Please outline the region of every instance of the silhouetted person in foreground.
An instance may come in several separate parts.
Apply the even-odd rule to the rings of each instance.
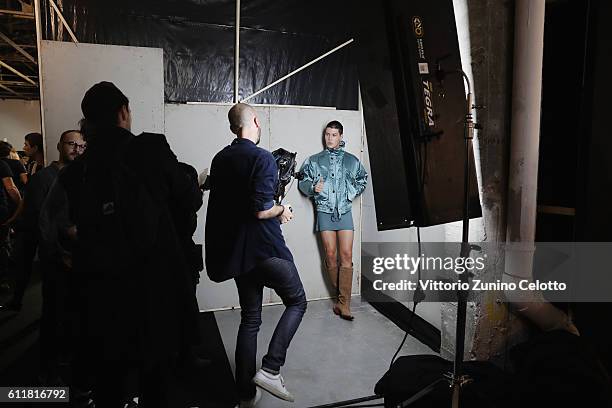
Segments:
[[[180,246],[169,204],[187,196],[190,186],[181,173],[177,160],[163,135],[149,134],[134,136],[131,132],[131,114],[127,97],[112,83],[100,82],[86,92],[81,105],[84,117],[82,128],[88,147],[84,155],[60,175],[59,181],[65,190],[71,219],[74,225],[73,270],[76,301],[79,312],[79,358],[85,360],[91,371],[96,408],[121,407],[128,392],[125,388],[126,374],[135,368],[138,372],[140,405],[144,407],[168,407],[168,386],[171,364],[182,341],[182,320],[188,310],[198,310],[183,252]]]

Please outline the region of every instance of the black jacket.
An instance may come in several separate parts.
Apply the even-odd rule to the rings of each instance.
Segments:
[[[166,358],[178,350],[183,338],[184,324],[196,324],[198,310],[195,295],[191,288],[189,273],[170,210],[170,204],[183,200],[192,193],[191,186],[180,170],[177,159],[162,134],[143,134],[137,137],[122,128],[114,128],[89,141],[87,151],[59,176],[66,193],[71,214],[79,230],[79,222],[74,207],[79,205],[79,195],[85,187],[82,181],[87,174],[99,167],[124,163],[144,186],[156,209],[152,216],[143,208],[139,222],[152,230],[145,239],[152,243],[147,253],[143,255],[131,248],[117,248],[116,242],[126,238],[117,230],[114,236],[106,236],[102,230],[97,241],[85,240],[79,231],[73,255],[75,283],[80,296],[83,343],[88,344],[90,357],[102,359],[153,361]],[[128,234],[137,234],[142,231],[124,231]]]

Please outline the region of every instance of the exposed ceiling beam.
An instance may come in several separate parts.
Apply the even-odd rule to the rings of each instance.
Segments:
[[[0,14],[9,15],[11,15],[17,17],[17,18],[34,19],[34,13],[29,13],[20,11],[12,10],[0,9]]]
[[[13,41],[7,36],[2,32],[0,32],[0,38],[10,45],[29,60],[36,65],[37,65],[37,60],[29,53]]]
[[[15,74],[34,85],[38,85],[34,81],[14,68],[0,60],[0,66],[4,67]]]
[[[0,84],[0,89],[2,89],[14,95],[19,96],[24,96],[22,95],[8,87],[4,85]]]

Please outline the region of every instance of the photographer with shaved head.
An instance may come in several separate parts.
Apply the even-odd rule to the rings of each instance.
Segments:
[[[220,282],[233,278],[237,286],[241,309],[241,318],[236,349],[236,376],[241,408],[254,407],[261,395],[257,386],[284,400],[293,401],[293,396],[285,387],[280,371],[283,365],[290,342],[298,328],[306,309],[305,293],[291,253],[285,243],[280,226],[294,217],[289,207],[274,204],[275,188],[278,182],[278,172],[275,160],[270,152],[258,147],[261,132],[260,123],[255,110],[247,104],[239,103],[232,107],[228,115],[231,130],[237,137],[213,158],[211,169],[211,182],[206,224],[206,260],[207,272],[213,281]],[[261,323],[263,287],[272,288],[281,298],[286,308],[276,327],[260,370],[256,372],[257,336]]]

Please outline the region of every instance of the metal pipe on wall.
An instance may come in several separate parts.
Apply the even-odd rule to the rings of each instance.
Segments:
[[[517,0],[515,7],[514,64],[512,102],[511,137],[508,190],[507,224],[506,243],[504,281],[532,280],[532,275],[537,208],[537,191],[542,84],[545,10],[545,0]],[[543,330],[562,329],[575,330],[567,315],[546,301],[540,293],[527,295],[512,293],[514,305],[519,313],[530,320]]]
[[[42,37],[41,15],[40,10],[40,0],[34,0],[34,8],[36,29],[37,49],[38,73],[39,98],[40,102],[41,133],[43,137],[44,156],[45,162],[47,159],[47,147],[45,131],[44,98],[43,86],[42,63],[41,57]]]
[[[537,204],[537,183],[541,105],[542,75],[545,0],[517,0],[515,10],[515,36],[512,102],[511,138],[509,173],[509,189],[507,242],[533,242],[535,238],[535,227]]]
[[[239,54],[240,34],[240,10],[241,4],[240,0],[236,0],[236,7],[235,40],[235,46],[234,69],[234,103],[237,103],[239,100],[239,60],[240,52]]]

